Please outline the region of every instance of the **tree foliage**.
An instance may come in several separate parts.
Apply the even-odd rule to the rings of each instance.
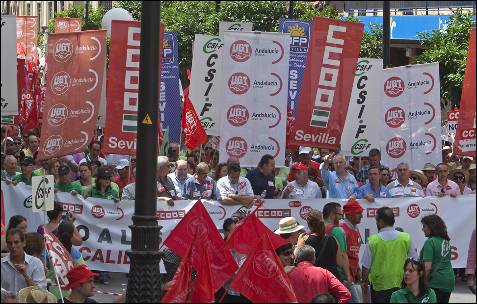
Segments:
[[[70,7],[66,10],[55,13],[55,17],[82,18],[82,30],[92,30],[101,29],[101,21],[104,14],[105,13],[102,7],[99,7],[96,9],[89,8],[88,20],[87,24],[84,18],[84,13],[85,7],[81,5],[75,5]],[[54,32],[54,20],[53,18],[49,20],[49,32],[52,33]]]
[[[467,60],[467,56],[469,41],[471,27],[475,27],[475,17],[471,12],[463,13],[462,10],[457,10],[450,18],[449,23],[441,30],[437,30],[427,33],[420,33],[419,35],[422,40],[422,45],[425,51],[416,58],[416,63],[425,63],[438,62],[439,66],[441,89],[441,103],[443,108],[451,106],[459,106],[463,81]]]

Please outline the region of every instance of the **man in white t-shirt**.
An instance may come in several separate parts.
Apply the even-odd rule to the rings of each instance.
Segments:
[[[306,165],[299,163],[294,167],[296,170],[295,180],[289,183],[285,188],[282,193],[282,198],[287,199],[307,199],[322,198],[321,191],[317,183],[313,182],[308,179],[308,168]]]
[[[254,195],[252,187],[250,182],[247,178],[240,176],[240,166],[236,164],[230,164],[227,168],[228,175],[223,177],[218,180],[217,184],[217,188],[219,192],[219,201],[224,205],[244,205],[250,208],[256,198]]]

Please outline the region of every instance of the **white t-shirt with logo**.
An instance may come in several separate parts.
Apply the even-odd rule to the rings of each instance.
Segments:
[[[226,197],[229,194],[234,194],[248,196],[252,196],[254,195],[252,187],[250,182],[247,178],[240,176],[237,184],[231,184],[228,176],[224,176],[217,181],[217,188],[220,196],[219,201],[222,197]]]
[[[291,183],[287,184],[293,186],[293,191],[289,194],[288,198],[293,199],[309,199],[322,198],[321,190],[320,189],[317,183],[309,180],[305,186],[301,186],[295,181],[289,182]]]

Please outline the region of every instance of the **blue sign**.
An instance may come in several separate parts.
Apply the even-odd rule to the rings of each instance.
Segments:
[[[171,142],[179,143],[181,134],[181,107],[179,73],[178,46],[177,33],[173,31],[165,31],[163,41],[163,53],[161,73],[160,99],[161,127],[162,131],[168,128],[170,141]]]
[[[289,68],[288,99],[288,105],[290,108],[293,116],[295,116],[297,107],[300,97],[301,87],[304,75],[305,67],[311,34],[312,22],[310,21],[303,21],[287,19],[279,19],[279,31],[283,33],[290,33],[291,39],[290,49]]]

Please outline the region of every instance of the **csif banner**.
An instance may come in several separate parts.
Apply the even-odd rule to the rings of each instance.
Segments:
[[[348,156],[367,157],[371,149],[380,147],[380,131],[381,129],[380,122],[377,118],[381,113],[381,90],[379,85],[382,79],[383,67],[383,59],[359,58],[357,64],[351,97],[341,140],[341,154]]]
[[[69,193],[59,192],[55,194],[55,201],[62,205],[64,210],[73,213],[76,218],[75,225],[83,237],[83,243],[79,248],[87,265],[94,270],[128,273],[129,269],[129,259],[125,252],[131,247],[131,232],[128,226],[132,224],[132,216],[134,212],[134,201],[122,201],[118,203],[108,200],[93,198],[84,199],[81,195],[73,196]],[[406,232],[412,234],[413,242],[419,253],[426,239],[422,231],[421,218],[427,215],[436,214],[443,218],[447,226],[451,241],[451,260],[454,268],[462,268],[466,266],[469,241],[476,222],[476,197],[474,193],[453,198],[447,196],[441,197],[378,199],[373,204],[363,200],[358,201],[364,209],[362,221],[358,226],[364,243],[371,234],[377,233],[375,217],[378,208],[385,206],[392,208],[395,218],[395,227],[400,227]],[[276,199],[266,199],[263,205],[255,213],[259,220],[272,231],[277,229],[280,219],[291,216],[296,218],[299,224],[306,226],[305,218],[311,210],[322,210],[325,204],[337,200],[329,199],[297,200]],[[31,212],[32,204],[31,187],[21,183],[16,186],[7,185],[2,181],[1,188],[4,200],[9,203],[2,207],[2,214],[7,222],[11,216],[18,214],[27,218],[30,227],[37,227],[44,223],[44,214]],[[162,201],[157,200],[157,216],[162,227],[160,241],[163,242],[194,205],[196,201],[175,201],[173,208]],[[238,212],[247,214],[255,210],[255,206],[251,209],[241,206],[225,206],[216,201],[202,201],[216,227],[222,233],[223,222]],[[456,210],[459,210],[459,217],[456,217]]]
[[[442,131],[441,124],[440,89],[439,66],[437,62],[428,64],[414,65],[384,69],[381,83],[382,101],[382,109],[380,123],[382,155],[383,164],[392,169],[396,168],[399,163],[404,162],[408,163],[411,168],[423,168],[426,163],[438,164],[442,162],[441,145],[441,135]]]
[[[99,112],[100,98],[103,82],[103,74],[106,58],[106,30],[55,34],[50,34],[48,40],[48,71],[46,79],[46,91],[45,104],[38,159],[41,160],[81,152],[87,147],[93,137],[97,119]]]
[[[344,21],[319,17],[315,17],[313,21],[312,38],[305,69],[305,74],[301,90],[300,100],[296,111],[295,122],[292,129],[289,144],[326,148],[338,151],[352,90],[354,76],[364,27],[362,23]]]
[[[103,150],[104,153],[108,153],[126,155],[135,155],[136,151],[138,122],[138,108],[140,47],[141,25],[140,21],[128,21],[112,20],[111,27],[110,62],[108,76],[106,97],[107,101],[106,108],[105,140]],[[163,83],[158,83],[159,99],[165,91]],[[151,118],[145,117],[141,119],[142,123],[152,123]],[[161,25],[161,35],[160,39],[163,43],[163,25]],[[160,124],[157,124],[158,134],[160,134]],[[162,48],[162,42],[160,46]]]
[[[54,21],[54,32],[57,33],[81,32],[82,19],[80,18],[79,18],[55,17]]]
[[[454,144],[454,154],[475,157],[476,153],[476,71],[476,29],[475,27],[471,29],[466,69],[465,73],[460,104],[460,112]]]
[[[279,33],[249,32],[226,32],[224,36],[223,67],[219,84],[222,107],[221,111],[220,146],[220,161],[224,162],[230,157],[237,157],[243,167],[255,167],[265,153],[273,156],[278,166],[284,166],[284,154],[286,140],[287,86],[289,59],[289,34]]]

